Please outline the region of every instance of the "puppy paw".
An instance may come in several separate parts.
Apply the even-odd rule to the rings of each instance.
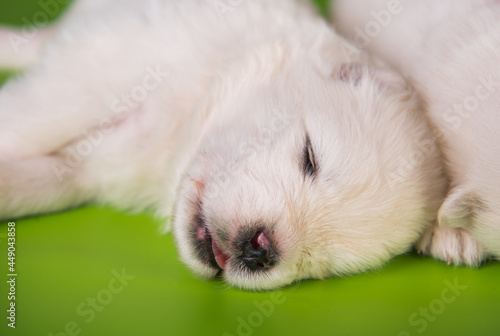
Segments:
[[[479,266],[486,258],[486,254],[482,246],[469,232],[462,228],[442,227],[434,226],[425,232],[416,245],[417,252],[429,255],[437,259],[445,262],[449,264],[470,266],[475,267]]]

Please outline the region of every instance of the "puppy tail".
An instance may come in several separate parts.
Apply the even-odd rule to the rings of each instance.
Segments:
[[[55,29],[52,27],[48,27],[40,29],[27,27],[19,28],[0,26],[0,68],[11,70],[22,70],[36,63],[40,57],[41,52],[48,39],[53,36]]]

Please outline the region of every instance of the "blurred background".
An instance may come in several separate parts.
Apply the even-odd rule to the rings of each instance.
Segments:
[[[478,270],[449,266],[434,260],[411,253],[397,258],[378,271],[345,278],[333,278],[322,281],[304,281],[275,292],[261,293],[244,292],[229,287],[220,281],[203,281],[194,277],[178,260],[171,236],[158,233],[161,223],[146,215],[129,215],[104,208],[88,207],[62,213],[16,221],[16,329],[8,327],[8,293],[7,222],[0,223],[0,291],[0,335],[44,336],[103,335],[222,335],[367,335],[371,336],[448,335],[500,336],[500,262],[489,262]],[[47,10],[49,4],[59,12],[71,1],[67,0],[0,0],[0,23],[21,26],[46,18],[53,20],[58,15]],[[315,1],[321,12],[326,13],[327,1]],[[0,75],[0,83],[16,74],[3,71]]]

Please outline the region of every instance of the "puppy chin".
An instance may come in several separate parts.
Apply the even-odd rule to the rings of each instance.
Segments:
[[[197,258],[195,248],[191,243],[192,220],[195,210],[187,197],[178,202],[176,211],[172,233],[174,237],[180,259],[197,277],[204,279],[212,279],[218,274],[219,270],[202,261]]]
[[[190,231],[188,225],[182,225],[181,227],[178,220],[177,225],[178,226],[174,226],[173,234],[175,239],[180,259],[197,277],[204,279],[211,279],[217,276],[220,270],[202,261],[197,257],[196,252],[194,248],[190,242]]]
[[[291,284],[297,280],[295,272],[288,272],[282,268],[279,267],[269,271],[261,272],[258,274],[250,274],[234,269],[228,269],[224,271],[223,276],[224,280],[231,286],[244,290],[251,291],[266,291],[277,290]]]
[[[214,268],[207,265],[202,262],[198,261],[194,255],[185,255],[181,252],[181,261],[185,263],[190,270],[198,277],[205,280],[209,280],[215,278],[219,274],[220,270]]]

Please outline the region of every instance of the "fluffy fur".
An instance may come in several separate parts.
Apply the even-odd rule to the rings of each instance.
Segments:
[[[489,0],[444,0],[396,1],[340,0],[335,2],[334,21],[342,33],[357,41],[359,47],[367,49],[382,57],[408,76],[426,102],[428,114],[437,131],[437,137],[443,149],[447,169],[451,178],[451,186],[447,197],[440,209],[437,224],[428,230],[418,244],[419,250],[450,263],[476,266],[489,257],[500,258],[500,71],[498,67],[500,60],[500,2]],[[370,23],[373,28],[375,22],[379,22],[379,33],[375,34],[376,29],[369,31]]]
[[[195,274],[208,279],[220,273],[229,284],[246,289],[262,290],[278,288],[299,279],[351,274],[380,266],[395,255],[408,251],[433,221],[446,188],[439,156],[416,94],[400,75],[362,53],[348,59],[342,51],[347,42],[335,34],[305,1],[259,0],[225,3],[214,1],[189,0],[105,1],[81,0],[74,5],[67,17],[53,27],[56,31],[24,74],[6,84],[0,91],[0,218],[9,218],[61,210],[87,203],[108,204],[124,210],[141,211],[153,208],[161,217],[173,216],[173,232],[181,258]],[[242,246],[250,243],[272,249],[274,264],[254,270],[242,261]],[[265,233],[255,242],[254,233]]]

